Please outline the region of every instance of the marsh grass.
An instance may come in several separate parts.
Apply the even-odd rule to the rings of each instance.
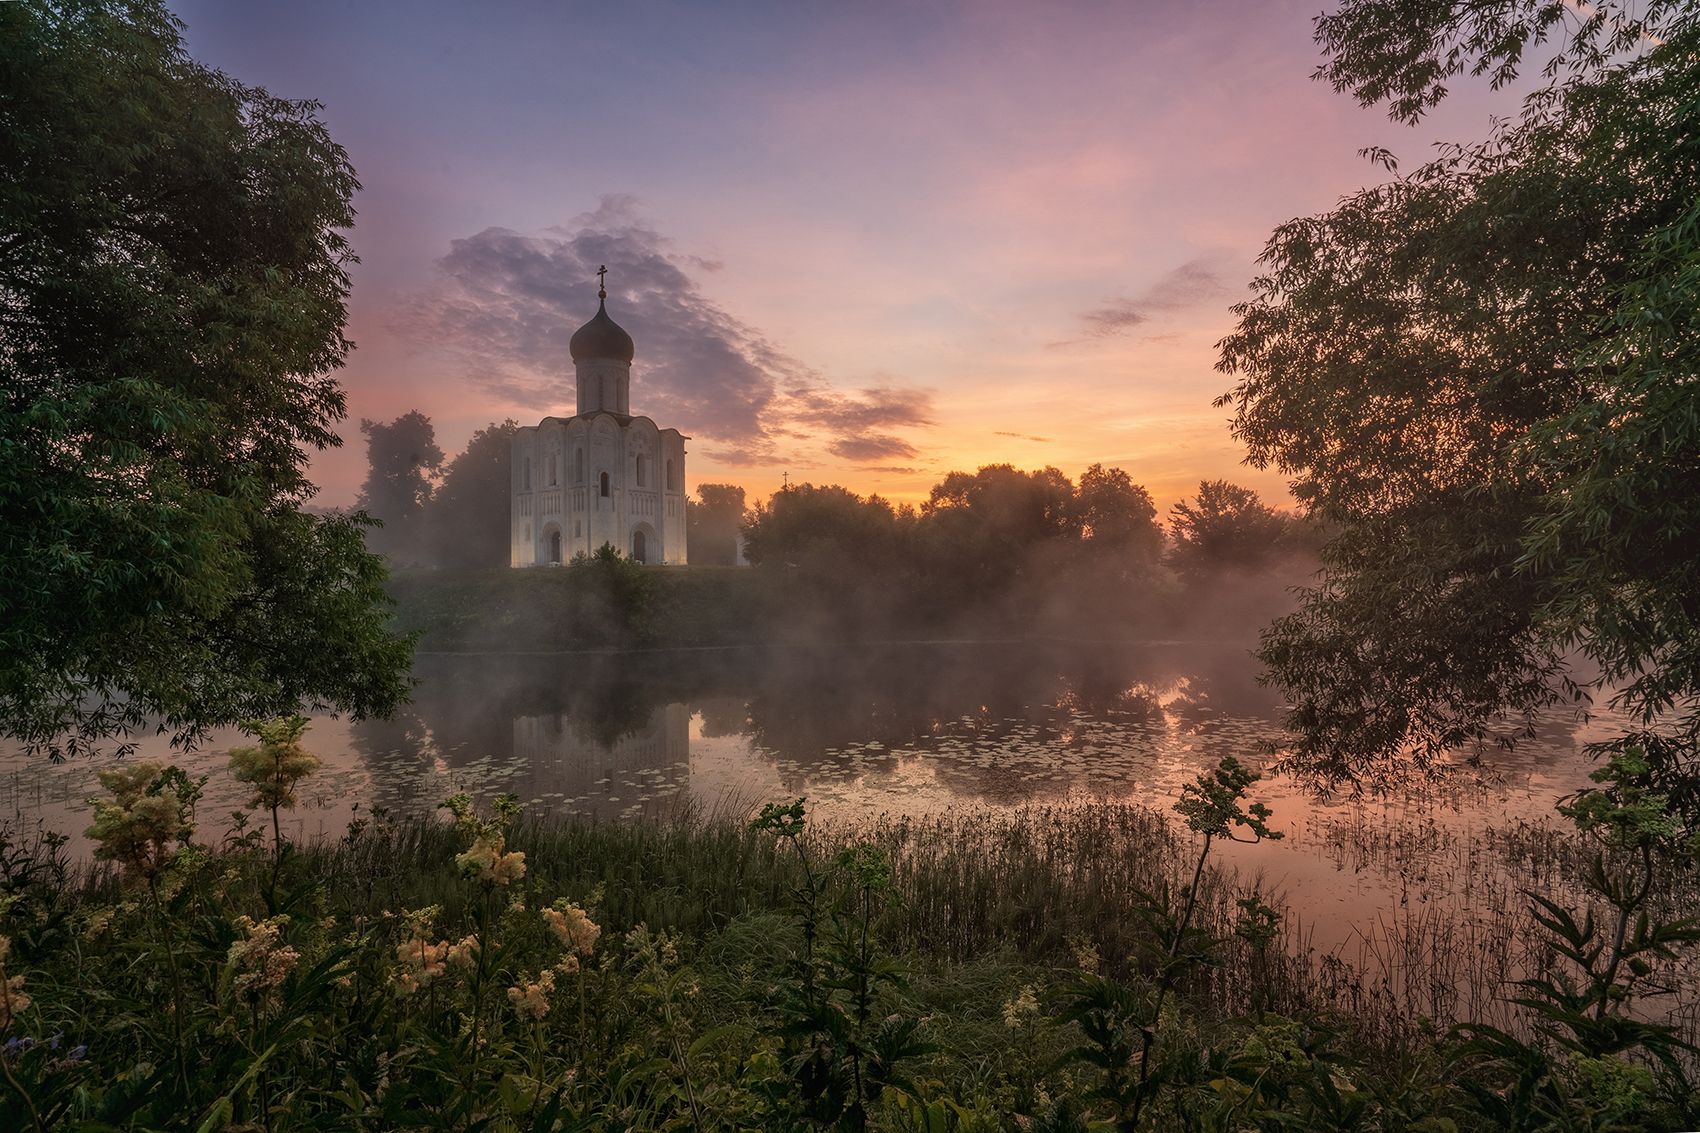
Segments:
[[[1515,981],[1551,971],[1556,962],[1521,893],[1527,888],[1568,900],[1582,900],[1586,851],[1557,824],[1521,822],[1468,839],[1425,822],[1392,827],[1380,843],[1370,822],[1331,822],[1321,830],[1346,868],[1373,868],[1414,878],[1448,896],[1389,903],[1349,943],[1322,951],[1299,916],[1256,882],[1229,869],[1206,866],[1195,918],[1205,931],[1228,942],[1214,965],[1186,990],[1193,999],[1223,1014],[1245,1012],[1256,994],[1277,1013],[1329,1012],[1345,1018],[1361,1040],[1392,1052],[1413,1049],[1457,1021],[1485,1021],[1522,1033],[1528,1021],[1510,998]],[[882,941],[895,954],[966,965],[996,954],[1050,969],[1073,968],[1075,941],[1093,941],[1108,972],[1131,972],[1140,949],[1140,924],[1128,913],[1140,896],[1185,879],[1197,846],[1163,811],[1132,804],[1096,803],[1000,811],[963,809],[924,816],[889,815],[858,823],[828,820],[813,824],[807,836],[823,860],[858,840],[880,847],[892,862],[895,897],[878,923]],[[522,822],[513,839],[531,848],[528,860],[541,884],[565,891],[600,887],[609,923],[674,929],[691,938],[782,908],[797,879],[795,864],[733,814],[680,808],[663,822]],[[449,865],[458,846],[450,828],[412,820],[395,826],[393,848],[367,841],[304,849],[314,872],[364,880],[362,902],[395,907],[440,904],[453,914],[464,900]],[[1700,967],[1689,957],[1674,967],[1675,993],[1641,1005],[1648,1017],[1676,1023],[1690,1040],[1700,1043]],[[1262,968],[1233,934],[1238,901],[1254,894],[1281,913],[1278,942]],[[1665,912],[1700,906],[1700,890],[1692,871],[1669,870],[1655,904]]]
[[[1596,849],[1558,821],[1520,819],[1470,832],[1449,828],[1430,817],[1402,818],[1364,810],[1311,818],[1303,835],[1323,858],[1345,873],[1373,872],[1390,883],[1396,898],[1376,906],[1349,943],[1323,953],[1290,933],[1284,941],[1289,961],[1305,969],[1297,978],[1309,1003],[1328,1005],[1353,1018],[1380,1043],[1400,1046],[1431,1031],[1464,1021],[1485,1022],[1519,1035],[1529,1035],[1531,1019],[1512,999],[1518,980],[1550,976],[1561,965],[1548,937],[1531,912],[1530,893],[1582,908],[1601,905],[1586,883]],[[1676,1026],[1687,1041],[1700,1044],[1700,958],[1691,952],[1678,955],[1666,970],[1669,991],[1636,999],[1634,1017]],[[1671,920],[1700,910],[1700,872],[1675,860],[1660,860],[1648,908],[1651,918]],[[1615,872],[1632,865],[1629,854],[1606,852],[1607,867]]]
[[[466,830],[428,818],[365,817],[338,841],[294,846],[281,856],[250,844],[197,853],[163,889],[187,993],[141,934],[151,932],[138,890],[113,865],[72,863],[54,838],[0,845],[0,930],[15,939],[7,974],[24,974],[33,1003],[13,1035],[35,1042],[16,1066],[39,1074],[33,1103],[76,1129],[67,1114],[142,1103],[118,1084],[156,1082],[171,1058],[175,998],[202,1043],[248,1029],[272,1042],[305,1044],[291,1059],[265,1049],[183,1069],[177,1086],[196,1122],[225,1111],[268,1128],[389,1127],[452,1128],[480,1113],[498,1129],[574,1127],[564,1115],[636,1128],[786,1127],[785,988],[804,946],[797,912],[798,856],[736,814],[679,808],[659,822],[515,821],[505,843],[526,855],[511,898],[465,876]],[[870,1128],[920,1128],[918,1113],[944,1114],[940,1128],[1006,1128],[1011,1115],[1065,1114],[1091,1080],[1064,1056],[1082,1040],[1075,1024],[1059,1022],[1063,998],[1084,967],[1134,987],[1153,987],[1160,964],[1135,909],[1165,888],[1186,892],[1200,844],[1161,809],[1101,803],[810,823],[803,835],[816,862],[860,845],[890,865],[889,886],[870,921],[880,951],[902,967],[876,1012],[916,1020],[928,1043],[905,1072],[914,1092],[871,1102]],[[1179,973],[1162,1017],[1166,1045],[1198,1082],[1164,1106],[1272,1104],[1267,1066],[1250,1095],[1227,1087],[1249,1054],[1290,1047],[1318,1074],[1391,1112],[1410,1101],[1375,1093],[1386,1083],[1447,1109],[1442,1039],[1451,1023],[1472,1019],[1528,1035],[1530,1021],[1510,1002],[1513,982],[1557,965],[1518,890],[1580,897],[1585,855],[1556,828],[1526,823],[1470,839],[1436,828],[1388,829],[1340,823],[1308,833],[1328,840],[1344,867],[1429,874],[1471,895],[1468,906],[1421,900],[1391,906],[1354,946],[1319,952],[1307,927],[1256,881],[1208,862],[1198,876],[1192,924],[1214,942],[1209,961]],[[433,908],[434,937],[501,936],[474,1000],[448,976],[407,1000],[383,991],[408,911]],[[524,987],[551,960],[546,934],[526,919],[561,896],[588,903],[606,936],[581,975],[563,975],[546,1023],[510,1011],[500,986]],[[221,990],[240,919],[280,916],[303,959],[279,1003],[233,1016]],[[1677,993],[1645,1008],[1696,1037],[1693,954],[1675,965]],[[1243,900],[1255,896],[1279,915],[1266,950],[1235,933]],[[391,1065],[443,1083],[415,1089],[395,1113],[379,1107]],[[88,1049],[80,1071],[35,1054],[52,1035]],[[1691,874],[1661,876],[1659,902],[1675,909],[1696,892]],[[348,1063],[349,1084],[312,1082],[312,1068],[326,1058]],[[469,1007],[485,1033],[467,1047],[456,1029]],[[130,937],[90,932],[104,917],[122,924]],[[1162,1125],[1182,1110],[1163,1107],[1150,1118]]]

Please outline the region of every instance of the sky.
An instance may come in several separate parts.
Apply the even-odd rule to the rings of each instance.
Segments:
[[[1480,137],[1516,94],[1468,84],[1413,130],[1310,79],[1321,58],[1309,35],[1318,0],[1073,3],[485,3],[178,0],[192,56],[281,97],[314,99],[364,185],[357,197],[344,446],[314,460],[323,505],[352,503],[366,468],[358,422],[423,410],[451,455],[487,423],[571,414],[575,400],[567,339],[596,310],[596,267],[608,265],[609,311],[636,339],[631,408],[690,436],[687,485],[730,481],[760,499],[790,478],[919,502],[945,473],[995,462],[1078,474],[1094,462],[1125,469],[1165,510],[1207,478],[1230,478],[1285,504],[1284,478],[1248,467],[1214,398],[1232,383],[1213,366],[1270,230],[1291,217],[1314,214],[1385,174],[1358,151],[1384,145],[1411,166],[1441,141]]]

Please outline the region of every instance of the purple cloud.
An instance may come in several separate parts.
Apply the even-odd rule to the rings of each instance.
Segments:
[[[1149,320],[1154,312],[1169,313],[1205,305],[1224,296],[1229,291],[1220,274],[1203,259],[1193,259],[1173,269],[1135,298],[1109,298],[1102,306],[1082,313],[1079,317],[1088,335],[1095,337],[1108,337],[1122,334]]]
[[[450,351],[464,360],[470,384],[543,413],[558,412],[573,403],[568,339],[596,308],[596,267],[607,264],[610,312],[637,342],[635,410],[694,435],[722,443],[709,454],[726,463],[749,465],[778,462],[780,438],[802,443],[818,438],[829,451],[913,455],[915,449],[890,430],[932,425],[932,395],[922,390],[890,386],[848,392],[835,389],[755,329],[725,311],[704,294],[691,272],[714,274],[722,264],[676,251],[671,241],[643,222],[631,197],[604,196],[597,210],[535,236],[493,227],[453,242],[440,261],[442,285],[414,297],[395,317],[397,329],[417,341]]]

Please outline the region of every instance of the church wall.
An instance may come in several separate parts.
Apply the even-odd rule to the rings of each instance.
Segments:
[[[510,563],[515,566],[546,565],[551,562],[551,532],[561,533],[561,563],[580,553],[591,554],[608,542],[630,557],[634,550],[634,531],[644,530],[648,563],[688,563],[685,514],[685,440],[675,429],[659,430],[645,417],[621,425],[608,415],[590,418],[547,418],[537,426],[519,428],[512,443]],[[608,494],[602,495],[602,475],[608,476]]]
[[[687,563],[684,437],[675,429],[660,430],[648,417],[629,417],[630,364],[616,359],[588,358],[575,364],[578,413],[566,419],[551,417],[516,432],[511,451],[510,562],[515,567],[569,562],[576,553],[592,554],[606,542],[628,557],[634,553],[634,532],[643,532],[646,563]],[[554,559],[554,536],[560,536],[559,560]]]
[[[538,561],[536,550],[537,541],[534,486],[537,427],[520,427],[513,437],[510,450],[511,503],[510,512],[510,564],[516,567],[535,565]]]
[[[677,430],[669,429],[660,435],[660,457],[658,462],[662,478],[662,526],[667,562],[682,565],[688,563],[688,548],[686,540],[685,451],[684,440]]]
[[[585,497],[585,544],[587,551],[594,552],[606,543],[622,548],[622,534],[619,513],[623,486],[620,477],[624,446],[619,426],[610,417],[598,416],[589,422],[587,430],[587,480]],[[603,476],[607,476],[607,495],[603,494]]]

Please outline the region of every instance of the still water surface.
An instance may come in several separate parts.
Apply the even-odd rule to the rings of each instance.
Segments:
[[[356,814],[380,805],[394,812],[427,812],[453,790],[517,794],[531,812],[629,818],[661,815],[682,803],[745,812],[766,801],[806,795],[817,812],[845,818],[1099,800],[1132,801],[1167,810],[1188,779],[1229,753],[1257,766],[1280,735],[1278,694],[1259,686],[1243,646],[1181,643],[1071,644],[1025,642],[575,655],[422,656],[414,701],[390,722],[315,719],[307,743],[326,760],[289,822],[296,838],[337,837]],[[1449,902],[1462,882],[1448,863],[1490,826],[1549,818],[1555,801],[1584,783],[1590,766],[1582,745],[1607,734],[1614,720],[1557,715],[1543,722],[1537,737],[1440,789],[1409,789],[1390,799],[1316,799],[1291,781],[1272,776],[1253,790],[1273,807],[1283,841],[1226,848],[1225,860],[1285,898],[1320,949],[1345,949],[1411,902]],[[18,832],[46,828],[73,835],[80,854],[96,766],[84,762],[54,766],[0,749],[0,818]],[[224,731],[194,754],[171,753],[161,741],[144,741],[138,758],[172,759],[210,777],[200,816],[206,834],[242,803],[240,792],[223,772],[224,752],[245,737]],[[1365,831],[1371,840],[1399,838],[1418,848],[1414,855],[1363,853]]]

